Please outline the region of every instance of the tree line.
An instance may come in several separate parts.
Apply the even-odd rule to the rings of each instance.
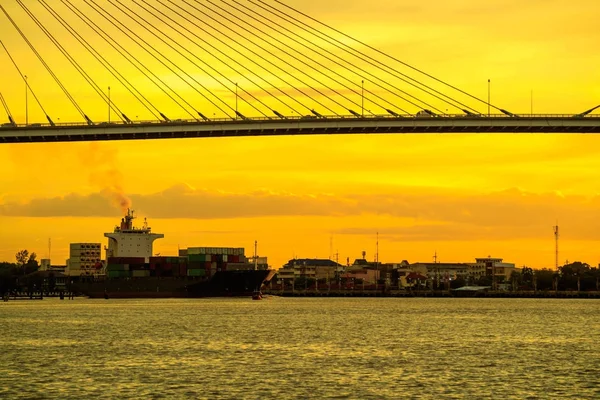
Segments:
[[[15,263],[5,262],[0,262],[0,294],[2,294],[22,288],[30,288],[41,287],[42,281],[39,277],[32,276],[31,274],[38,271],[40,267],[37,260],[37,256],[35,252],[29,253],[29,250],[21,250],[15,254]]]

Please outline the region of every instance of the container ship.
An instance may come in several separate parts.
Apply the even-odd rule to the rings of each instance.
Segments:
[[[78,281],[73,281],[72,290],[92,298],[185,298],[251,296],[273,277],[276,272],[268,267],[266,258],[256,256],[256,241],[254,257],[246,258],[244,248],[218,247],[196,247],[180,250],[178,256],[153,256],[153,244],[156,239],[165,238],[163,234],[153,233],[145,220],[142,228],[133,227],[134,211],[128,210],[126,215],[112,232],[103,234],[109,239],[106,249],[106,263],[102,265],[100,273],[93,277],[80,277]]]

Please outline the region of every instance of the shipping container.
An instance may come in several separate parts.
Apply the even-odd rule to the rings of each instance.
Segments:
[[[188,256],[188,260],[191,262],[201,262],[210,261],[211,257],[210,255],[202,254],[193,254]]]
[[[186,249],[180,249],[179,252],[179,256],[182,257],[187,257],[188,255],[188,250]]]
[[[109,257],[107,261],[108,264],[144,264],[145,262],[145,258],[143,257]]]
[[[133,270],[132,273],[132,277],[136,278],[149,277],[150,275],[150,271],[148,270]]]
[[[187,264],[187,268],[190,269],[202,269],[204,268],[206,263],[202,262],[190,262]]]
[[[107,271],[107,277],[110,278],[123,278],[131,276],[129,271]]]
[[[149,264],[130,264],[129,266],[129,270],[133,271],[134,270],[148,270],[149,268]]]
[[[203,269],[188,269],[187,272],[187,276],[196,277],[203,277],[206,275],[206,271]]]
[[[108,270],[106,271],[128,271],[129,269],[129,265],[127,264],[108,264],[106,269]]]

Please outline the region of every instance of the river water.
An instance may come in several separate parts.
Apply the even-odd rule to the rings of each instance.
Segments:
[[[261,301],[242,299],[160,300],[75,300],[11,301],[0,304],[0,399],[302,399],[307,398],[374,399],[417,398],[430,399],[595,399],[600,398],[600,302],[593,300],[504,299],[304,299],[276,297]]]

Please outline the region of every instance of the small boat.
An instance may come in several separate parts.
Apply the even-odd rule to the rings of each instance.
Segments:
[[[262,300],[262,294],[260,290],[256,290],[253,292],[252,299],[255,300]]]

